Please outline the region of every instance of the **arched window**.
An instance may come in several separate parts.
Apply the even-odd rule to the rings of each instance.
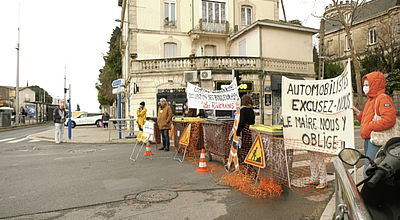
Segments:
[[[177,44],[172,42],[166,42],[168,43],[164,43],[164,58],[173,58],[177,56]]]
[[[252,7],[248,6],[242,6],[241,9],[241,24],[244,25],[250,25],[252,22]]]

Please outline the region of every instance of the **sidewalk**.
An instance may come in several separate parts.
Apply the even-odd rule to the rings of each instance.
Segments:
[[[93,126],[78,126],[72,129],[72,136],[71,140],[68,140],[68,128],[64,126],[64,139],[69,143],[98,143],[96,144],[103,143],[131,143],[135,142],[135,138],[124,138],[128,135],[126,131],[122,131],[122,139],[118,139],[118,130],[110,128],[108,129],[100,128]],[[38,133],[34,134],[28,136],[29,139],[44,141],[54,142],[55,136],[55,128]]]

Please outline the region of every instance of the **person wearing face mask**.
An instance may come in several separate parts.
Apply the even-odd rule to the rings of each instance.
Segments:
[[[378,146],[371,143],[370,138],[372,131],[381,131],[389,129],[395,125],[396,121],[396,111],[394,107],[392,99],[389,96],[385,94],[385,90],[386,80],[384,75],[380,72],[372,72],[362,77],[363,87],[363,91],[368,99],[364,107],[364,110],[362,111],[353,106],[352,108],[357,118],[361,123],[360,128],[360,134],[364,140],[364,151],[367,156],[374,160],[377,153],[381,146]],[[365,160],[364,171],[364,178],[367,177],[365,172],[369,164],[369,160]],[[378,116],[382,116],[380,120],[374,121],[375,111]]]

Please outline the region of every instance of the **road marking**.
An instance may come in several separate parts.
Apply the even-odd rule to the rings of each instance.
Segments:
[[[39,142],[41,140],[35,140],[37,139],[33,140],[30,140],[29,143]]]
[[[0,142],[10,141],[16,139],[15,137],[13,138],[8,138],[0,140]]]
[[[26,137],[24,138],[23,138],[11,141],[5,143],[17,143],[23,141],[27,139],[27,137]]]

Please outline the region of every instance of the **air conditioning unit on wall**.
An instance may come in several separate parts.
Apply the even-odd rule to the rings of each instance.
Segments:
[[[185,82],[198,82],[198,80],[197,71],[184,71],[184,78]]]
[[[200,79],[205,80],[211,80],[212,78],[212,71],[210,70],[202,70],[204,71],[200,71]]]

